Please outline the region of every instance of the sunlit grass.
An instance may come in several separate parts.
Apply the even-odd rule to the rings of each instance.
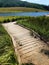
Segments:
[[[0,12],[5,12],[3,13],[10,12],[36,12],[41,11],[39,12],[47,11],[45,10],[33,8],[29,8],[23,7],[8,7],[6,8],[0,8]]]
[[[16,58],[13,45],[11,38],[5,30],[1,24],[0,25],[0,65],[17,65],[18,63],[18,61],[16,61]]]
[[[15,21],[22,19],[28,18],[28,16],[23,16],[25,17],[21,16],[0,16],[0,23],[10,22]]]

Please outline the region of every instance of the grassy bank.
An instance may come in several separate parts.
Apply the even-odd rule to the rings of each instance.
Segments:
[[[18,20],[27,19],[29,17],[25,16],[24,17],[20,16],[1,16],[0,19],[0,23],[12,22]]]
[[[1,24],[0,25],[0,65],[17,65],[18,63],[18,61],[16,61],[16,58],[13,46],[12,41],[10,37]]]
[[[0,14],[2,12],[6,13],[7,12],[42,12],[47,10],[38,9],[34,8],[30,8],[22,7],[8,7],[6,8],[0,8]]]
[[[13,20],[11,19],[15,19],[17,17],[15,16],[0,16],[0,23],[8,22],[9,20],[9,22]]]
[[[29,17],[26,19],[17,21],[17,23],[29,28],[37,32],[44,40],[49,41],[49,17],[43,16],[41,17]]]

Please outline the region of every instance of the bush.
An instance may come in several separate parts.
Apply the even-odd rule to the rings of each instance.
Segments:
[[[10,22],[10,19],[5,20],[8,22]]]
[[[13,22],[17,20],[13,18],[12,18],[11,22],[12,21]]]
[[[5,20],[2,22],[7,23],[7,21]]]

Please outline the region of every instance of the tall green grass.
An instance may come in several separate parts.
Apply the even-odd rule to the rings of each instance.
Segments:
[[[17,65],[18,63],[18,61],[16,61],[17,59],[15,55],[14,49],[13,46],[12,41],[10,37],[1,24],[0,25],[0,65]]]
[[[17,21],[18,20],[22,20],[28,18],[27,16],[21,17],[23,16],[1,16],[0,19],[0,23],[4,23]]]
[[[44,10],[35,8],[31,8],[27,7],[29,8],[25,7],[3,7],[1,8],[0,9],[0,13],[12,12],[41,12],[42,11],[43,12],[48,10]]]
[[[17,23],[29,28],[35,31],[42,37],[47,41],[49,41],[49,17],[43,16],[39,16],[41,17],[29,17],[26,19],[17,21]]]

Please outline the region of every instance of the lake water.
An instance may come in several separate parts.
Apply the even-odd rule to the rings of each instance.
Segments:
[[[49,15],[49,12],[14,12],[10,13],[0,13],[0,16],[38,16]]]

